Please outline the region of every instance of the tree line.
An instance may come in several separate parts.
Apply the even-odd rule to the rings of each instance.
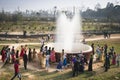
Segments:
[[[88,8],[86,11],[82,12],[82,17],[87,20],[92,20],[90,19],[97,21],[110,22],[120,22],[120,5],[115,5],[112,3],[108,2],[105,8],[100,8],[100,7],[99,3],[97,6],[96,4],[96,9],[94,10]]]
[[[86,21],[91,21],[91,20],[103,22],[115,22],[119,23],[120,21],[120,14],[119,16],[120,12],[120,5],[115,5],[112,3],[108,2],[105,8],[101,8],[100,5],[101,4],[98,4],[96,5],[94,11],[93,9],[89,9],[89,7],[87,10],[83,11],[81,11],[82,18]],[[12,12],[14,13],[4,11],[4,8],[0,13],[0,22],[9,21],[14,21],[12,22],[20,21],[24,21],[29,20],[34,21],[38,20],[45,21],[54,21],[55,17],[56,14],[57,16],[57,7],[54,7],[56,8],[52,11],[38,10],[40,11],[31,11],[31,12],[28,10],[25,11],[27,12],[17,11]],[[69,10],[68,12],[70,13]]]

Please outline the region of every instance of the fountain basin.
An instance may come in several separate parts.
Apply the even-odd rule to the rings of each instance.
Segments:
[[[88,44],[79,43],[75,43],[72,45],[72,49],[70,50],[66,48],[65,49],[61,46],[65,45],[62,43],[49,43],[44,46],[52,47],[50,48],[54,47],[56,52],[57,52],[61,53],[63,48],[64,50],[64,52],[68,54],[77,54],[81,52],[81,50],[83,54],[87,53],[92,51],[92,50],[91,46],[87,45]]]
[[[72,45],[72,49],[70,50],[66,48],[65,49],[63,48],[63,45],[65,44],[61,43],[49,43],[44,46],[52,47],[50,48],[54,47],[56,53],[60,54],[61,52],[62,54],[62,49],[63,49],[65,50],[63,51],[68,55],[73,55],[80,54],[82,50],[82,53],[82,54],[86,56],[86,57],[88,61],[92,52],[92,47],[86,44],[80,43],[75,43]]]

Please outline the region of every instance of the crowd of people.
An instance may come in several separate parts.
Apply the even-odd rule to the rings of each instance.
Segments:
[[[7,46],[3,46],[2,50],[1,51],[1,59],[3,63],[2,67],[0,68],[4,68],[3,67],[7,65],[5,64],[14,64],[15,75],[10,79],[12,80],[17,76],[18,76],[20,80],[21,80],[20,74],[19,71],[19,65],[22,64],[21,61],[22,59],[24,66],[25,70],[27,70],[27,62],[29,61],[30,62],[34,62],[36,58],[37,50],[36,52],[35,47],[32,52],[30,47],[29,50],[29,51],[27,54],[28,48],[27,50],[27,45],[23,46],[22,44],[21,47],[21,51],[17,50],[14,49],[14,45],[11,49],[7,44]]]
[[[105,67],[105,71],[109,71],[107,70],[109,69],[111,65],[117,65],[119,68],[120,64],[120,54],[117,54],[115,51],[114,47],[112,46],[113,47],[108,47],[107,43],[106,45],[105,43],[104,46],[100,46],[99,44],[97,45],[96,50],[94,48],[94,44],[90,45],[92,46],[93,50],[95,50],[95,51],[92,52],[96,54],[94,54],[96,57],[96,61],[102,61],[103,63],[104,69]]]
[[[88,66],[88,71],[93,71],[93,64],[94,54],[96,57],[96,61],[101,61],[103,62],[104,70],[107,72],[111,65],[115,65],[120,66],[120,56],[118,53],[117,55],[113,46],[109,49],[108,48],[107,44],[106,44],[103,46],[97,45],[96,50],[93,42],[92,46],[91,44],[92,50],[92,52],[89,59],[87,59],[85,55],[82,52],[82,51],[78,54],[70,54],[70,55],[65,53],[64,49],[61,50],[61,53],[56,53],[54,47],[51,47],[53,48],[44,45],[44,42],[43,42],[40,48],[40,50],[38,53],[35,48],[33,50],[26,45],[25,46],[21,45],[21,50],[15,50],[14,47],[14,45],[10,50],[9,46],[3,46],[2,50],[1,51],[1,59],[4,64],[3,64],[2,68],[7,64],[11,63],[14,64],[15,73],[13,77],[10,79],[12,80],[17,76],[19,76],[19,79],[21,80],[21,75],[19,69],[19,65],[23,64],[24,65],[24,69],[27,70],[27,63],[30,62],[34,62],[38,61],[41,68],[45,68],[47,72],[48,70],[49,72],[50,65],[51,65],[57,62],[56,69],[58,71],[62,71],[66,69],[70,66],[71,66],[72,72],[72,76],[75,76],[79,74],[79,73],[83,73],[85,69],[85,66]],[[23,63],[21,63],[21,61],[22,59]],[[36,60],[37,59],[39,60]]]

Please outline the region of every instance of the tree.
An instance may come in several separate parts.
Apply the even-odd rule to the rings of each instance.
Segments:
[[[101,9],[101,6],[98,2],[95,6],[95,11],[99,11],[97,10]]]
[[[56,14],[57,6],[54,6],[54,20],[55,22]]]

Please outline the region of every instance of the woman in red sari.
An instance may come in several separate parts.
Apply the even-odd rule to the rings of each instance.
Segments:
[[[25,50],[21,44],[21,49],[20,56],[22,59],[25,51]]]
[[[4,62],[6,57],[5,51],[6,53],[5,48],[4,46],[1,52],[2,54],[2,62]]]
[[[50,61],[52,62],[56,62],[55,56],[55,52],[53,47],[50,55]]]

